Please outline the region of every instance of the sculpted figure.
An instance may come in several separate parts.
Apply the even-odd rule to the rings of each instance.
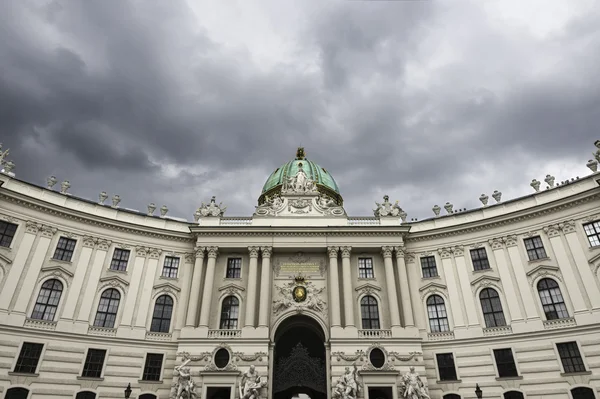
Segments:
[[[333,393],[333,398],[340,399],[356,399],[358,391],[357,372],[357,368],[355,364],[353,370],[346,366],[345,372],[339,379],[334,388]]]
[[[242,374],[242,378],[240,388],[240,399],[255,399],[259,398],[259,391],[265,384],[261,382],[261,378],[256,371],[254,365],[251,365],[248,371]]]
[[[176,399],[188,399],[197,398],[197,395],[195,391],[195,384],[191,376],[190,369],[184,366],[188,364],[192,359],[187,359],[180,365],[175,367],[175,370],[178,374],[177,388]]]
[[[402,377],[402,382],[400,388],[400,393],[403,398],[410,399],[430,399],[427,388],[421,380],[419,375],[415,372],[415,368],[411,366],[409,372],[405,373]]]

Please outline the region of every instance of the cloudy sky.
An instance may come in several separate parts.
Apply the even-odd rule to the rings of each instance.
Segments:
[[[479,207],[478,195],[500,189],[505,200],[533,192],[528,183],[549,173],[561,180],[590,173],[585,166],[600,136],[600,5],[596,0],[451,0],[395,1],[229,0],[224,2],[195,0],[156,1],[134,0],[6,0],[0,2],[0,139],[11,151],[17,177],[43,186],[48,175],[70,180],[72,194],[96,200],[100,191],[121,195],[123,207],[144,210],[149,202],[170,207],[170,215],[191,219],[195,209],[214,194],[229,207],[226,215],[251,215],[265,179],[278,166],[294,157],[297,146],[303,145],[309,157],[331,172],[340,186],[349,215],[371,215],[374,202],[387,193],[413,217],[432,217],[431,206],[451,201],[457,209]]]

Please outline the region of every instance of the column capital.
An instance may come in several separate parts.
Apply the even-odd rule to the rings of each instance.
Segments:
[[[393,247],[391,246],[384,246],[381,248],[381,252],[384,258],[391,258],[392,256]]]
[[[327,251],[330,258],[337,258],[339,247],[333,246],[329,246],[328,248],[327,246]]]
[[[257,258],[259,253],[259,247],[257,246],[250,246],[248,247],[249,255],[252,258]]]
[[[340,247],[342,258],[349,258],[350,256],[352,247],[350,246],[344,246]]]
[[[270,258],[272,254],[272,247],[270,246],[266,246],[264,247],[260,247],[260,248],[262,255],[263,258]]]
[[[206,247],[207,253],[209,258],[216,258],[218,255],[218,247],[216,246],[208,246],[210,247]]]
[[[396,253],[396,257],[399,258],[404,258],[406,254],[406,251],[405,251],[403,246],[395,246],[394,249]]]
[[[206,248],[207,247],[197,246],[194,249],[194,255],[196,259],[200,258],[204,258],[204,255]]]

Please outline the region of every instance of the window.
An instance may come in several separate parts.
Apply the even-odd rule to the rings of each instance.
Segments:
[[[490,267],[487,255],[485,248],[478,248],[470,251],[471,257],[473,264],[474,270],[481,270],[490,269]]]
[[[96,398],[96,394],[94,392],[88,391],[84,391],[77,393],[77,394],[75,399],[94,399]]]
[[[239,303],[238,299],[234,296],[228,296],[223,300],[222,307],[220,323],[220,329],[237,329],[238,323],[239,307]]]
[[[170,324],[172,315],[173,305],[173,301],[171,297],[167,295],[162,295],[156,299],[155,305],[150,331],[155,332],[161,332],[168,333],[170,329]]]
[[[131,252],[128,250],[116,248],[113,253],[113,257],[110,266],[110,270],[122,271],[126,271],[129,258]]]
[[[551,320],[564,318],[568,318],[569,316],[566,306],[559,287],[555,280],[544,278],[539,281],[537,285],[538,291],[545,315],[547,320]]]
[[[589,223],[583,225],[584,230],[589,242],[591,246],[596,246],[600,245],[600,221],[597,221]],[[0,227],[1,230],[1,224]]]
[[[578,346],[576,342],[568,342],[564,343],[558,343],[557,347],[561,360],[563,367],[565,373],[571,373],[584,372],[586,371],[584,363],[582,358],[580,354]]]
[[[508,391],[503,394],[503,398],[506,399],[524,399],[524,395],[520,392],[518,391]]]
[[[120,300],[120,294],[118,290],[114,289],[107,289],[102,294],[100,299],[96,316],[94,323],[94,326],[99,327],[114,328],[115,323]]]
[[[34,319],[53,321],[56,313],[63,288],[62,283],[56,279],[52,279],[43,283],[37,298],[36,302],[31,318]]]
[[[372,296],[366,295],[361,300],[362,329],[380,329],[378,310],[378,304],[375,298]]]
[[[142,380],[147,381],[160,381],[163,359],[163,354],[158,354],[148,353],[146,357]]]
[[[540,236],[536,236],[530,238],[524,239],[524,243],[527,251],[528,256],[530,261],[547,258],[547,255],[543,246],[543,243]]]
[[[518,374],[512,351],[509,347],[508,349],[497,349],[493,350],[499,378],[509,377],[517,377]]]
[[[480,295],[480,300],[485,322],[487,328],[505,326],[506,322],[503,313],[502,305],[498,294],[495,290],[490,288],[486,288],[481,291]]]
[[[226,278],[241,278],[241,263],[242,259],[240,258],[228,258],[227,261]]]
[[[179,258],[175,257],[171,257],[167,256],[164,263],[162,276],[164,277],[171,278],[177,278],[177,274],[179,265]]]
[[[16,388],[11,388],[7,390],[5,397],[5,399],[27,399],[29,394],[29,390],[25,388],[18,387]]]
[[[421,260],[421,266],[422,270],[423,278],[432,277],[436,277],[438,276],[436,264],[434,256],[426,256],[428,257],[423,257],[419,260]]]
[[[89,349],[85,360],[84,367],[82,373],[82,377],[97,378],[101,378],[102,371],[106,354],[106,350],[102,349]]]
[[[21,348],[21,350],[15,366],[14,371],[16,373],[35,374],[41,354],[43,348],[43,344],[35,343],[24,342]]]
[[[373,267],[372,258],[360,258],[358,259],[359,271],[359,278],[371,279],[374,278],[374,274]]]
[[[16,224],[0,221],[0,246],[6,247],[10,247],[13,239],[16,232],[17,226]]]
[[[585,387],[579,387],[571,390],[571,392],[573,399],[595,399],[595,395],[593,390],[589,388]]]
[[[76,240],[64,237],[60,237],[54,254],[53,259],[58,260],[70,262],[72,258],[74,250],[76,244]]]
[[[449,331],[449,325],[446,311],[444,301],[440,296],[436,295],[431,295],[427,300],[427,308],[431,332],[442,332]]]
[[[443,381],[457,381],[457,376],[453,357],[453,353],[445,353],[443,354],[436,354],[438,368],[439,372],[440,380]]]

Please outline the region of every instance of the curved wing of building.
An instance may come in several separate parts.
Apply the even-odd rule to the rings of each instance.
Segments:
[[[291,161],[274,170],[265,183],[252,217],[230,217],[214,197],[196,209],[190,221],[169,217],[166,207],[141,212],[120,208],[120,198],[101,193],[98,202],[79,198],[69,192],[70,184],[50,177],[46,188],[16,179],[12,163],[1,159],[0,188],[0,398],[132,398],[373,398],[503,398],[599,398],[600,374],[600,177],[595,160],[588,162],[591,175],[558,183],[549,175],[544,183],[532,181],[532,195],[503,201],[499,192],[483,197],[480,209],[454,211],[451,204],[434,207],[431,219],[409,221],[403,208],[386,196],[368,217],[349,217],[343,207],[342,192],[328,170],[308,159],[302,147]]]

